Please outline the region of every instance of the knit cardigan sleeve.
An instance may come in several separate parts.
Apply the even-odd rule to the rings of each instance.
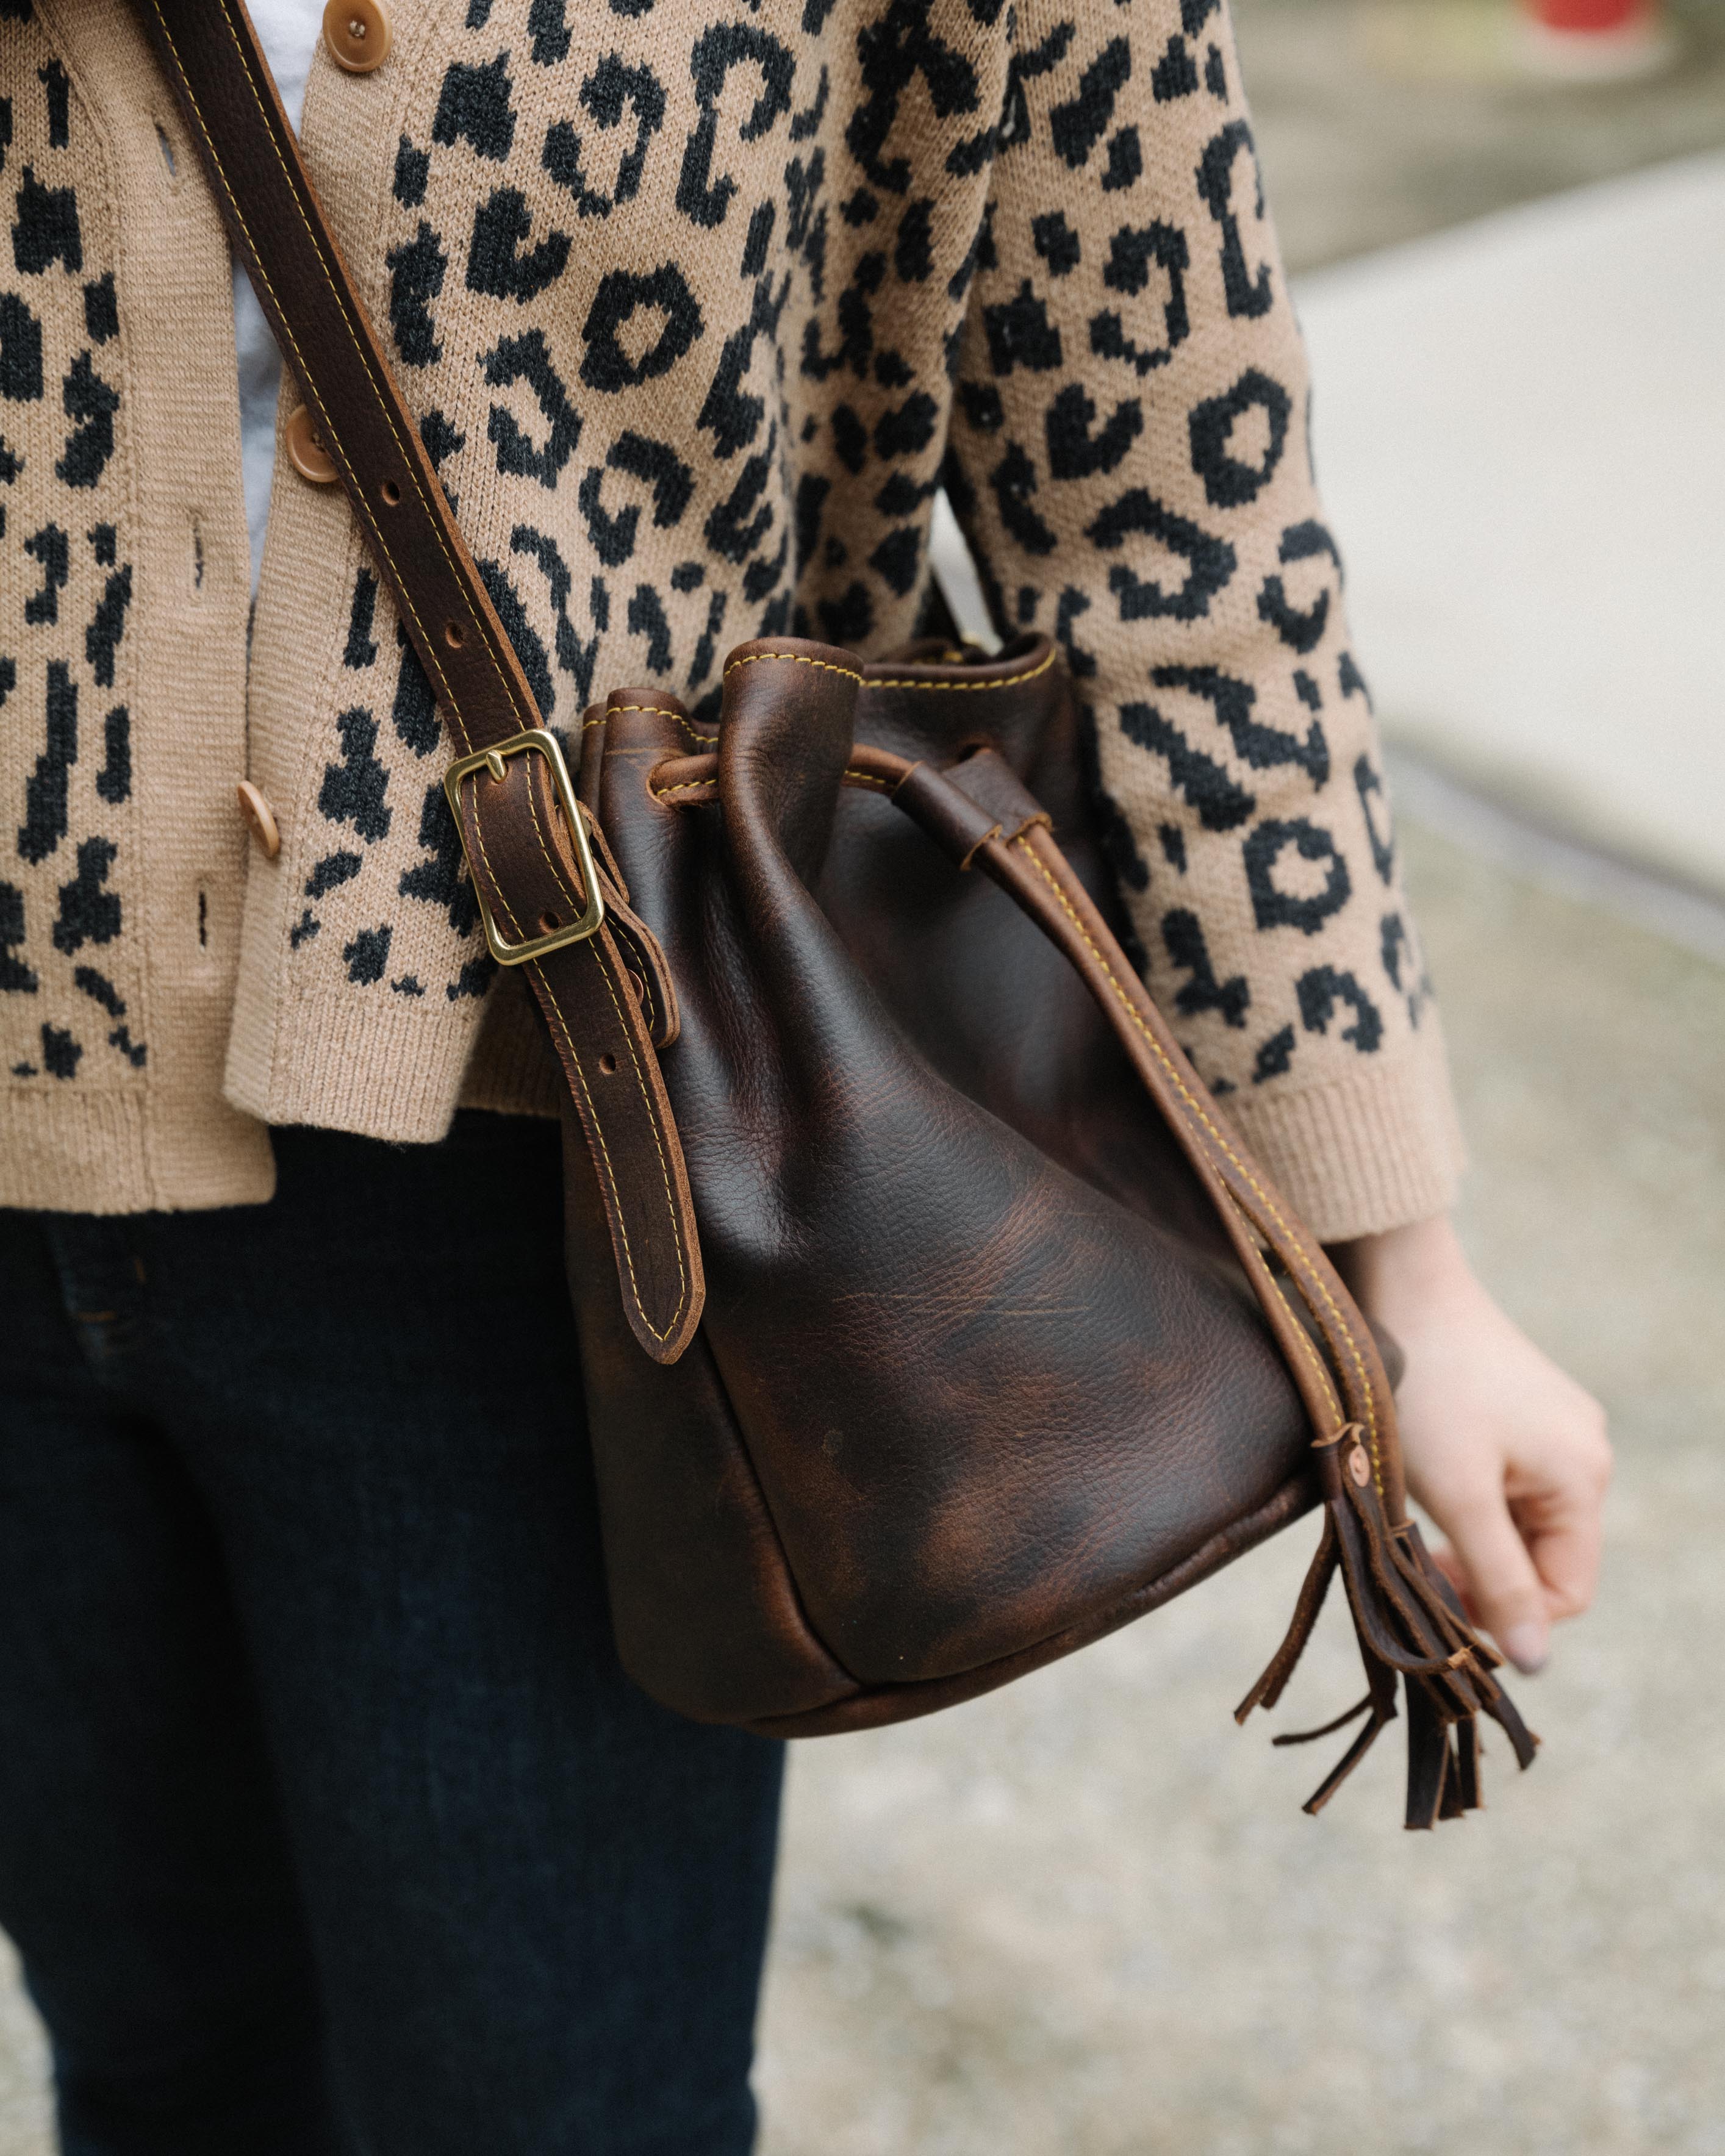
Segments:
[[[1461,1158],[1437,1012],[1403,890],[1368,687],[1348,636],[1340,551],[1323,517],[1311,468],[1306,359],[1263,195],[1229,20],[1216,0],[1122,9],[1111,0],[1019,0],[1009,95],[958,362],[947,481],[1001,626],[1050,626],[1064,644],[1085,710],[1111,850],[1149,986],[1226,1111],[1319,1235],[1334,1240],[1428,1217],[1449,1205]]]

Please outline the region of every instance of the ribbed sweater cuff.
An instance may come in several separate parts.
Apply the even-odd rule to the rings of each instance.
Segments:
[[[557,1068],[523,982],[506,978],[492,991],[480,1023],[454,1025],[429,1002],[369,999],[348,994],[300,999],[285,1007],[274,1035],[274,1056],[248,1053],[237,1027],[228,1068],[226,1096],[233,1104],[273,1125],[305,1123],[402,1143],[434,1143],[446,1137],[456,1106],[552,1117],[559,1112]]]
[[[449,1012],[416,1000],[340,992],[288,1001],[279,1011],[272,1057],[245,1052],[250,1043],[237,1024],[230,1049],[224,1093],[231,1104],[273,1125],[308,1124],[402,1143],[434,1143],[447,1136],[476,1033],[473,1023],[451,1024]]]
[[[1414,1050],[1387,1065],[1366,1069],[1322,1087],[1271,1093],[1255,1099],[1233,1094],[1222,1103],[1230,1119],[1311,1230],[1323,1242],[1338,1242],[1443,1214],[1452,1204],[1466,1158],[1435,1010],[1427,1009]]]

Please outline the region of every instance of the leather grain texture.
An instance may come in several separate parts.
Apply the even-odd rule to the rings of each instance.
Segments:
[[[589,1395],[614,1583],[641,1581],[664,1527],[667,1472],[737,1507],[735,1538],[757,1547],[762,1507],[795,1601],[786,1603],[769,1562],[755,1574],[763,1623],[806,1684],[817,1647],[829,1660],[828,1697],[798,1707],[768,1669],[752,1698],[727,1689],[721,1712],[788,1728],[798,1712],[837,1726],[927,1707],[983,1688],[1125,1620],[1316,1502],[1307,1410],[1206,1192],[1073,965],[1003,890],[953,865],[878,785],[844,783],[855,734],[931,766],[988,742],[984,804],[958,793],[951,852],[1056,819],[1061,847],[1101,904],[1112,904],[1079,783],[1068,680],[1041,644],[962,688],[949,666],[921,678],[821,646],[742,648],[726,671],[715,798],[677,799],[691,722],[662,696],[619,690],[583,772],[633,897],[681,987],[681,1033],[663,1063],[696,1196],[709,1291],[701,1363],[655,1369],[624,1355],[607,1270],[594,1262],[587,1163],[572,1155],[571,1270],[595,1377]],[[633,1587],[614,1587],[624,1659],[656,1695],[692,1713],[714,1712],[706,1583],[660,1578],[641,1621]],[[641,1434],[701,1419],[685,1402],[717,1376],[732,1407],[726,1469]]]

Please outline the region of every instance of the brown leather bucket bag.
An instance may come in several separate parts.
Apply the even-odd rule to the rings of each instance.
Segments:
[[[430,680],[456,747],[447,786],[494,957],[525,972],[565,1081],[568,1271],[580,1328],[614,1630],[624,1664],[649,1692],[685,1714],[785,1736],[855,1729],[935,1710],[1047,1663],[1171,1598],[1317,1505],[1322,1532],[1286,1640],[1238,1712],[1276,1702],[1339,1571],[1368,1682],[1356,1739],[1307,1806],[1319,1810],[1406,1697],[1409,1825],[1427,1826],[1477,1803],[1478,1716],[1495,1717],[1525,1767],[1534,1746],[1408,1515],[1391,1391],[1378,1344],[1328,1260],[1226,1124],[1127,961],[1081,775],[1070,681],[1046,639],[1024,639],[992,661],[933,643],[880,662],[794,639],[747,643],[731,654],[711,727],[656,688],[619,688],[586,717],[576,767],[541,717],[331,238],[240,0],[136,0],[263,301]]]

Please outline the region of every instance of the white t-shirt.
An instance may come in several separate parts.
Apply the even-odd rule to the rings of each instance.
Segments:
[[[255,589],[262,556],[275,454],[275,424],[281,367],[280,353],[244,270],[236,263],[234,272],[235,338],[238,360],[243,479],[250,544],[253,586]],[[249,0],[249,11],[290,121],[299,129],[310,65],[321,30],[322,0]]]

